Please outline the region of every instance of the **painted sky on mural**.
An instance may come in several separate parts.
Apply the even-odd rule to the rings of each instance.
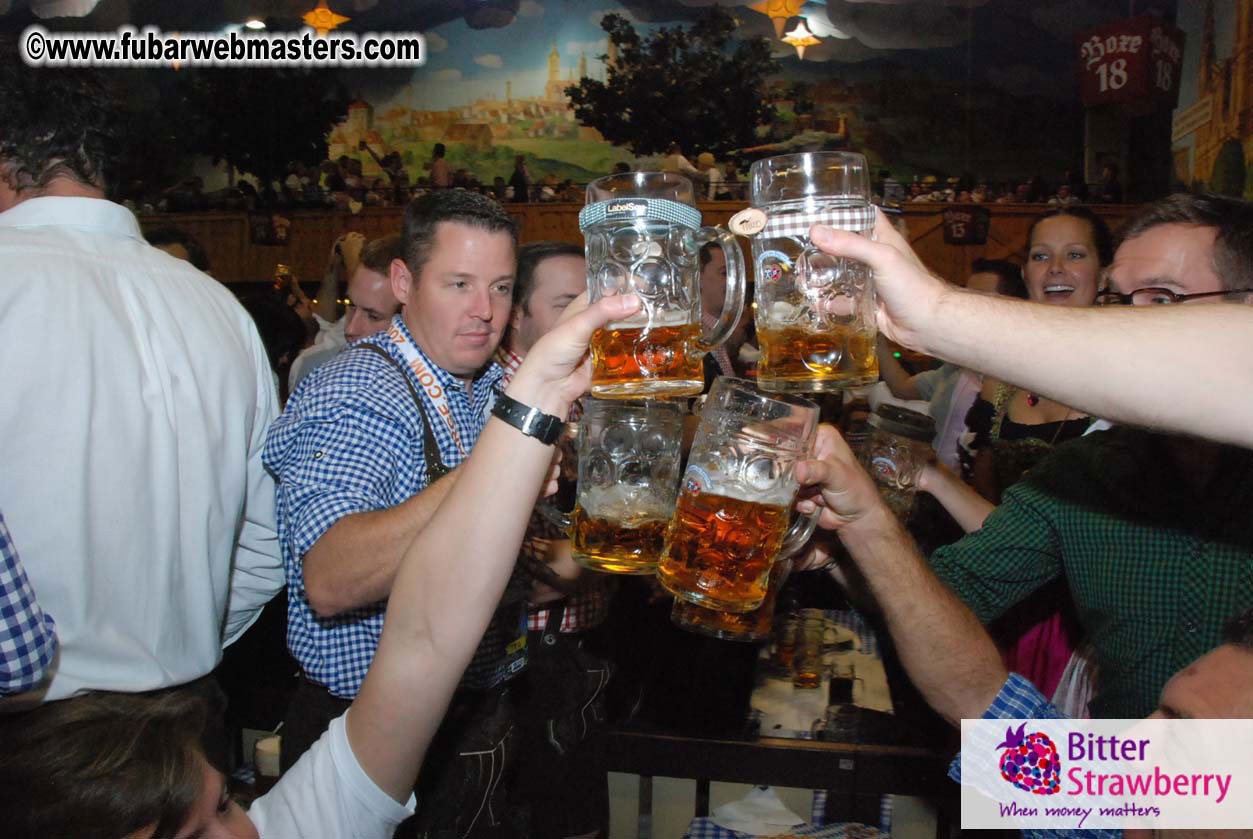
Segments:
[[[555,41],[560,53],[563,79],[576,69],[581,55],[586,57],[589,76],[604,78],[604,64],[597,58],[608,49],[604,31],[598,25],[606,12],[625,13],[621,7],[566,0],[522,0],[517,17],[505,28],[473,30],[459,19],[426,32],[429,54],[427,65],[413,73],[409,89],[388,93],[382,104],[401,104],[412,108],[435,109],[461,106],[477,98],[505,98],[506,81],[512,81],[513,96],[520,98],[541,96],[547,78],[548,56]]]
[[[932,76],[963,78],[968,70],[976,81],[985,82],[1014,95],[1042,95],[1059,99],[1073,96],[1068,86],[1074,61],[1072,46],[1075,33],[1125,15],[1126,0],[929,0],[832,0],[804,3],[800,13],[823,42],[806,50],[805,61],[798,60],[792,48],[778,41],[768,18],[745,7],[753,0],[624,0],[618,4],[601,0],[522,0],[512,22],[500,28],[472,29],[460,18],[426,30],[430,55],[426,66],[403,76],[393,73],[351,74],[360,93],[377,104],[433,109],[461,106],[477,98],[504,98],[506,80],[512,80],[515,97],[539,96],[547,76],[547,58],[554,40],[560,53],[563,79],[576,67],[581,55],[586,55],[589,75],[603,79],[604,67],[598,59],[607,47],[599,19],[610,10],[628,17],[642,33],[658,26],[688,23],[711,5],[725,6],[738,16],[743,37],[765,36],[788,77],[816,79],[836,73],[850,80],[878,77],[884,64],[914,67]],[[1137,11],[1152,11],[1149,5],[1172,9],[1174,0],[1158,0]]]

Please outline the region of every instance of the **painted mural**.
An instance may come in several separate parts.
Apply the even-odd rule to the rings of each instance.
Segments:
[[[465,169],[482,183],[510,176],[516,154],[523,154],[532,179],[588,181],[633,158],[575,120],[563,88],[584,76],[603,79],[613,56],[599,20],[610,11],[627,17],[642,34],[655,27],[685,25],[715,2],[732,10],[744,36],[768,39],[781,69],[766,91],[778,118],[763,132],[762,144],[774,147],[843,147],[865,152],[875,165],[902,179],[960,175],[972,180],[1025,179],[1039,174],[1055,182],[1082,165],[1083,117],[1074,74],[1076,32],[1126,15],[1126,0],[897,0],[891,3],[830,0],[826,2],[714,0],[521,0],[515,15],[503,26],[473,29],[459,18],[428,30],[429,63],[413,72],[371,71],[346,77],[356,100],[348,116],[329,136],[331,158],[343,154],[360,159],[368,176],[381,172],[374,158],[359,149],[364,139],[379,157],[397,151],[415,183],[425,176],[434,144],[444,143],[451,169]],[[803,23],[814,38],[801,57],[779,34]],[[684,149],[692,160],[701,149]]]
[[[1179,4],[1178,24],[1187,33],[1180,101],[1174,116],[1173,135],[1174,175],[1179,183],[1253,199],[1253,172],[1247,164],[1253,152],[1253,0],[1198,0]]]

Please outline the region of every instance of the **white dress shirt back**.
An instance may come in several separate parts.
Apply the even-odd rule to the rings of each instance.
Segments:
[[[188,264],[147,245],[131,212],[109,201],[72,197],[43,197],[25,200],[0,215],[0,503],[40,604],[57,622],[62,655],[47,698],[59,699],[84,689],[142,691],[184,683],[208,673],[220,659],[221,647],[241,634],[283,583],[275,529],[273,482],[259,461],[266,430],[277,413],[277,400],[265,352],[250,317],[226,289]]]

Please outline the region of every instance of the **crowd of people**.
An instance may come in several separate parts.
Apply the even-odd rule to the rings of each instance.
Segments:
[[[318,337],[294,360],[280,404],[275,354],[234,296],[196,267],[194,247],[172,235],[146,243],[131,211],[105,198],[116,159],[109,95],[95,74],[4,65],[0,73],[0,387],[0,744],[0,819],[12,837],[426,836],[594,838],[604,832],[608,803],[597,743],[611,667],[594,642],[613,605],[608,581],[572,562],[569,542],[536,514],[536,500],[555,492],[562,467],[555,440],[536,429],[574,417],[590,379],[586,350],[596,328],[631,317],[642,303],[630,293],[588,303],[582,248],[556,243],[518,243],[518,227],[496,200],[469,189],[435,188],[407,202],[401,231],[370,241],[347,235],[331,247],[325,304],[343,282],[352,305],[343,313],[308,302]],[[820,529],[799,564],[827,570],[868,613],[878,615],[914,685],[944,719],[1059,716],[1052,665],[1004,649],[1033,640],[1036,625],[996,641],[984,626],[1036,596],[1076,633],[1063,658],[1081,658],[1090,692],[1065,710],[1100,717],[1247,717],[1253,714],[1253,406],[1253,374],[1244,360],[1253,336],[1253,206],[1235,199],[1177,194],[1143,209],[1117,240],[1087,209],[1060,206],[1032,225],[1023,267],[982,261],[962,285],[933,276],[880,211],[872,238],[815,226],[814,246],[873,267],[883,336],[948,362],[925,380],[885,366],[888,387],[943,414],[927,487],[968,534],[924,557],[834,426],[822,425],[813,455],[797,466],[801,512],[817,514]],[[228,794],[220,752],[226,738],[213,668],[279,592],[286,591],[286,642],[301,672],[283,724],[283,778],[245,812]],[[726,262],[718,248],[701,251],[704,319],[716,317]],[[735,372],[740,353],[709,353],[706,378]],[[955,474],[965,442],[974,487]],[[436,153],[431,180],[452,178]]]
[[[1003,180],[981,179],[970,176],[946,177],[934,174],[917,175],[908,185],[897,179],[887,170],[881,170],[875,185],[875,193],[887,203],[906,203],[910,202],[943,203],[1006,204],[1026,203],[1065,206],[1076,204],[1115,204],[1124,202],[1124,192],[1118,165],[1109,160],[1101,166],[1099,177],[1095,183],[1087,183],[1074,172],[1067,172],[1051,182],[1038,174],[1029,178]]]

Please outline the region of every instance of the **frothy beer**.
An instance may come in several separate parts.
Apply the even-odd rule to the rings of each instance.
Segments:
[[[758,384],[765,390],[811,392],[861,385],[876,381],[879,377],[878,360],[875,349],[875,336],[848,325],[834,325],[815,330],[796,325],[781,327],[763,323],[757,331],[761,352],[758,369]]]
[[[651,395],[675,396],[698,395],[703,388],[703,371],[699,349],[702,328],[699,322],[692,324],[686,312],[673,311],[640,316],[627,321],[611,324],[596,331],[590,340],[593,366],[592,391],[594,396],[605,398]]]
[[[654,572],[663,549],[665,536],[669,521],[667,517],[638,521],[633,519],[625,522],[617,519],[594,516],[577,503],[572,516],[572,552],[576,561],[587,567],[612,573],[649,574]]]
[[[658,567],[658,578],[665,588],[678,597],[708,608],[740,613],[758,608],[765,599],[770,568],[781,547],[789,522],[787,505],[761,503],[708,492],[692,492],[685,489],[680,496],[668,533],[666,548]]]

